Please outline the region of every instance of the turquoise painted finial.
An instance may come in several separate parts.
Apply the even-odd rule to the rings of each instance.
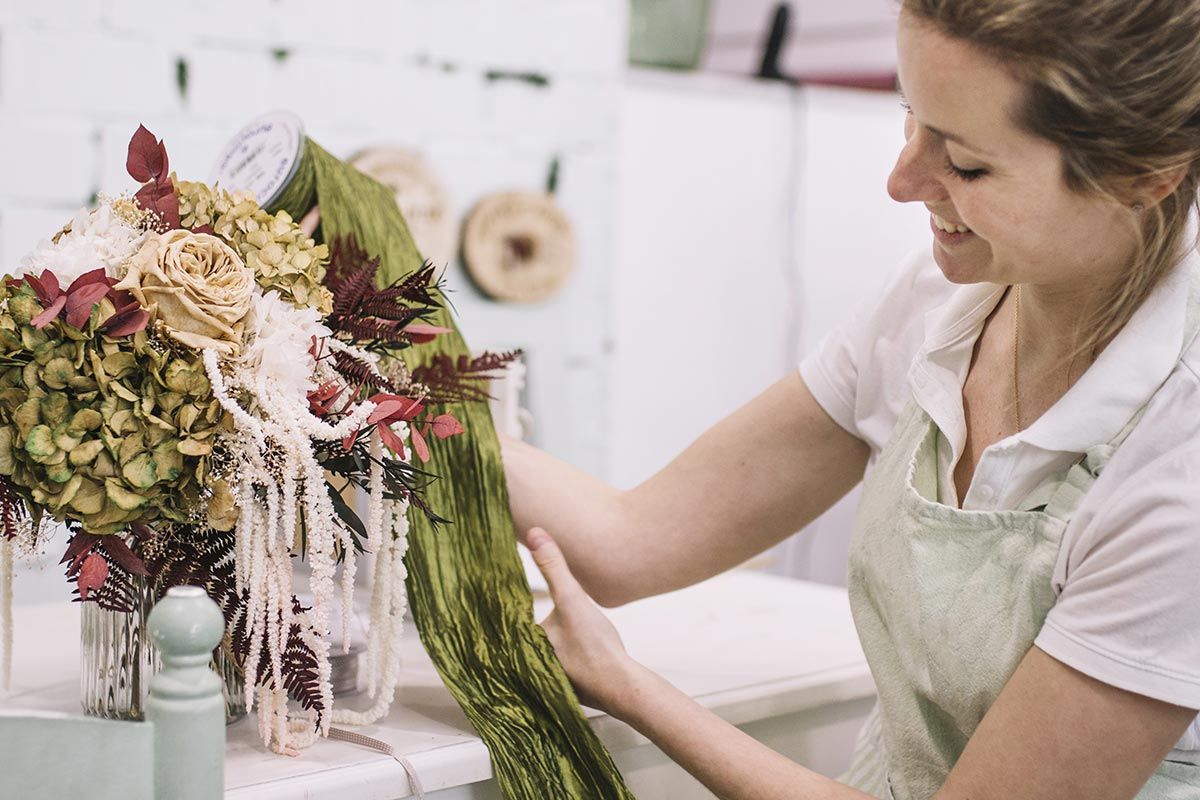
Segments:
[[[212,651],[220,641],[224,630],[224,620],[218,605],[210,599],[202,588],[194,586],[178,586],[169,589],[166,597],[155,605],[149,617],[148,626],[151,634],[164,659],[187,659],[189,664],[193,658],[201,658],[207,663]]]
[[[175,800],[217,800],[223,795],[223,764],[225,744],[225,716],[221,680],[210,668],[211,652],[223,637],[224,621],[220,608],[199,587],[183,586],[169,589],[167,595],[155,605],[148,619],[149,631],[162,656],[163,670],[152,679],[146,706],[147,720],[154,723],[156,798]]]

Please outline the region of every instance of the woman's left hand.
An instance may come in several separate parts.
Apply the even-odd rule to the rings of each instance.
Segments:
[[[571,573],[562,552],[546,531],[534,527],[526,536],[526,542],[536,563],[547,581],[556,608],[541,623],[560,661],[575,687],[582,703],[619,717],[622,704],[632,692],[638,674],[644,669],[629,657],[617,631]]]

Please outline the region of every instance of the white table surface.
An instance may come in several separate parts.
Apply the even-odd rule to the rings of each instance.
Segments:
[[[852,624],[844,590],[741,569],[690,588],[608,611],[633,657],[657,671],[697,701],[738,726],[807,713],[842,703],[862,703],[873,695],[874,688]],[[226,797],[262,800],[386,799],[408,796],[406,772],[394,758],[337,741],[322,741],[295,758],[277,756],[264,749],[252,717],[227,728]],[[411,627],[405,637],[403,677],[390,716],[375,725],[355,730],[388,743],[410,760],[428,794],[489,780],[492,773],[487,751],[438,677]],[[0,707],[78,712],[78,604],[58,603],[16,607],[13,676],[10,692],[0,694]],[[595,730],[621,764],[621,753],[643,747],[648,742],[629,727],[597,711],[585,709]],[[536,603],[538,619],[547,612],[550,601],[539,597]],[[361,705],[370,701],[363,695],[345,700],[346,705]],[[447,797],[489,796],[493,794],[445,793]]]

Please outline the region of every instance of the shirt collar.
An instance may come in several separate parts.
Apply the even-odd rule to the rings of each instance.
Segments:
[[[1109,345],[1069,391],[1025,432],[1023,438],[1029,443],[1047,450],[1083,453],[1091,446],[1112,440],[1167,379],[1178,363],[1185,333],[1188,295],[1193,274],[1200,266],[1200,260],[1194,250],[1163,278]]]
[[[975,343],[985,322],[1003,295],[1006,287],[982,282],[958,287],[945,302],[927,312],[924,318],[924,342],[910,367],[909,380],[915,402],[927,412],[948,441],[956,459],[965,442],[966,426],[962,400],[962,389],[968,372]]]
[[[1120,332],[1070,390],[1026,430],[1015,435],[1018,440],[1048,451],[1082,453],[1092,446],[1112,440],[1171,374],[1179,358],[1185,332],[1188,293],[1193,274],[1200,270],[1200,256],[1193,250],[1159,283]],[[961,450],[966,434],[961,395],[976,340],[984,323],[1002,297],[1006,287],[993,284],[976,284],[959,287],[943,304],[925,314],[925,340],[910,369],[909,380],[915,401],[930,415],[957,454]]]

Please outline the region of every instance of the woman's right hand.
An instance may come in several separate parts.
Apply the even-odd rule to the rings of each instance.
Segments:
[[[622,706],[635,690],[637,678],[645,670],[628,655],[618,632],[575,578],[555,541],[542,528],[532,528],[525,537],[535,562],[546,579],[555,608],[541,623],[558,657],[583,703],[620,718]]]

